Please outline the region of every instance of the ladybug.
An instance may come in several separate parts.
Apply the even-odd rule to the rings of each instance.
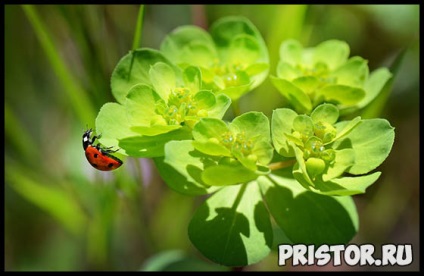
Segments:
[[[112,147],[102,148],[99,143],[94,146],[93,144],[95,140],[100,138],[101,135],[96,136],[96,135],[90,138],[92,133],[92,129],[88,129],[90,130],[85,131],[82,137],[83,146],[85,153],[87,159],[90,164],[95,168],[102,171],[110,171],[118,168],[124,163],[120,159],[110,154],[119,150],[120,149],[115,150],[111,150]]]

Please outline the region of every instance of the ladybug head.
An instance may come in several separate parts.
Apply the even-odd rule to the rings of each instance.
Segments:
[[[92,131],[92,129],[88,129],[90,130],[85,131],[82,137],[83,147],[85,151],[86,149],[90,144],[91,146],[93,142],[90,138]]]

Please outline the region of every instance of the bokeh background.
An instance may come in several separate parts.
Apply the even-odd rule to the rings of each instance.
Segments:
[[[181,195],[169,189],[158,175],[150,159],[127,159],[122,169],[107,173],[96,171],[85,160],[81,143],[82,132],[88,126],[93,128],[96,115],[103,104],[114,101],[110,89],[111,73],[120,58],[131,50],[140,6],[122,5],[52,5],[32,6],[6,5],[4,9],[5,33],[5,159],[4,214],[5,270],[13,271],[54,270],[153,270],[158,269],[181,270],[228,270],[203,258],[191,244],[187,235],[188,223],[195,209],[204,199]],[[383,65],[397,69],[391,93],[380,97],[365,116],[387,118],[395,128],[396,138],[391,154],[379,168],[383,173],[379,180],[368,189],[366,194],[354,197],[359,212],[360,228],[352,243],[372,243],[378,247],[382,244],[412,244],[414,262],[407,267],[278,267],[278,254],[274,251],[262,262],[242,269],[252,270],[419,270],[419,5],[154,5],[146,5],[144,9],[143,31],[140,45],[157,49],[165,35],[180,25],[193,24],[206,28],[215,20],[225,15],[244,15],[256,25],[268,45],[271,63],[271,74],[275,74],[279,45],[284,39],[295,38],[307,46],[314,46],[322,41],[335,38],[346,41],[351,46],[351,56],[358,55],[368,60],[371,71]],[[285,101],[267,80],[259,88],[240,99],[241,111],[258,110],[269,116],[273,109],[285,106]]]

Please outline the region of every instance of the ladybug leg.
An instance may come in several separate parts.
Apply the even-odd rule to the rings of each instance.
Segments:
[[[96,139],[100,139],[101,138],[101,134],[97,135],[95,135],[92,137],[90,142],[91,142],[92,145]]]
[[[113,153],[118,151],[120,149],[112,150],[113,146],[109,147],[102,147],[98,142],[95,146],[96,149],[103,153]],[[91,139],[90,144],[91,142],[92,146],[96,139],[100,139],[102,135],[103,134],[97,134],[99,135],[94,135]],[[90,129],[90,133],[91,135],[91,131]]]
[[[118,151],[119,149],[119,148],[115,150],[110,150],[114,147],[112,145],[111,147],[107,147],[102,149],[104,151],[102,152],[109,153],[113,153]]]
[[[116,153],[115,152],[119,151],[119,148],[115,150],[111,150],[108,152],[112,153]]]

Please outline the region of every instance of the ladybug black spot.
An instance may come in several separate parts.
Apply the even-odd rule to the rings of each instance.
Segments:
[[[108,166],[110,169],[113,165],[113,163],[109,163]]]
[[[94,158],[97,158],[98,156],[98,154],[94,154]]]

